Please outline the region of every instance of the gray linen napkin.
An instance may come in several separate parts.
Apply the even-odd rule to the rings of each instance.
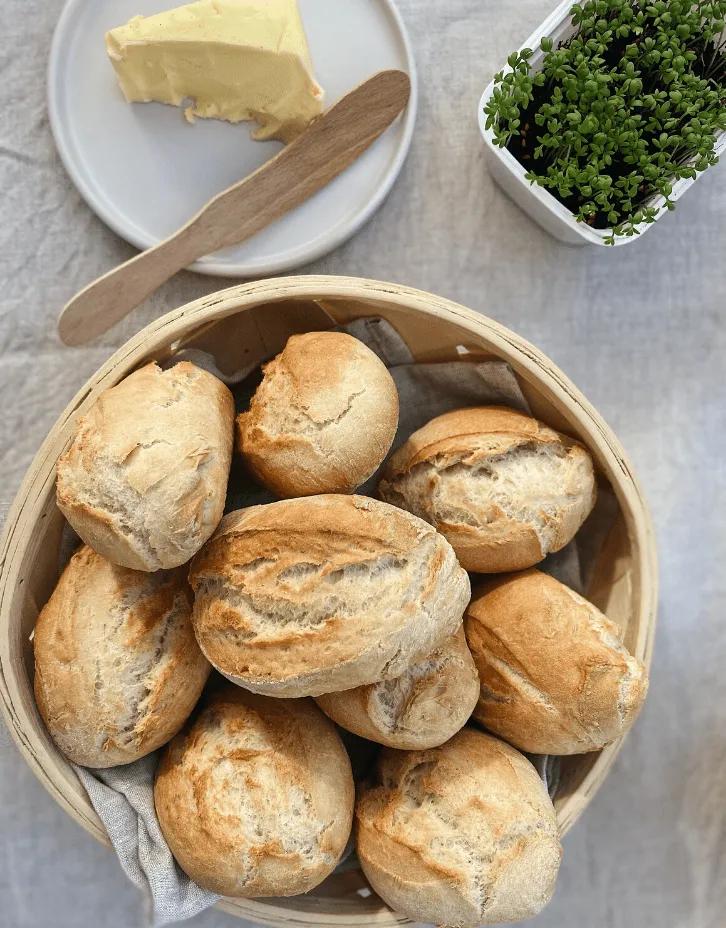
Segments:
[[[202,889],[187,877],[176,864],[160,830],[153,803],[153,782],[157,759],[156,753],[135,763],[105,770],[74,768],[105,828],[126,874],[146,896],[150,924],[155,928],[192,917],[215,903],[219,897]],[[394,445],[394,450],[414,431],[434,416],[458,407],[485,404],[504,404],[528,412],[528,405],[509,366],[499,361],[416,364],[403,340],[387,322],[378,318],[356,320],[343,329],[366,343],[388,366],[396,383],[400,398],[400,422]],[[562,552],[539,565],[577,589],[583,589],[577,539]],[[218,371],[211,355],[188,348],[172,359],[171,364],[185,357],[206,368],[231,384],[238,410],[245,408],[252,390],[247,380],[232,384]],[[227,509],[268,501],[273,498],[263,489],[236,480],[233,471]],[[557,758],[531,757],[552,796],[557,786]],[[359,492],[373,494],[376,482],[373,477]],[[350,868],[352,860],[352,847],[348,849],[341,867]]]
[[[110,769],[93,770],[73,765],[75,770],[107,832],[125,873],[144,895],[149,923],[155,928],[187,919],[214,905],[220,896],[198,887],[177,865],[161,832],[154,806],[153,785],[157,759],[156,753],[130,764]]]

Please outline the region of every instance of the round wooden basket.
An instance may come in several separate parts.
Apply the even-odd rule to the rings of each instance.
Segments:
[[[588,447],[598,466],[600,481],[612,487],[619,508],[585,593],[623,629],[626,646],[648,665],[652,650],[657,593],[656,548],[647,509],[622,447],[607,425],[568,379],[539,351],[497,323],[447,300],[402,286],[352,278],[302,276],[262,281],[226,289],[170,312],[126,343],[83,387],[61,415],[33,461],[9,513],[0,548],[0,694],[7,723],[29,766],[59,804],[100,842],[109,841],[74,772],[47,735],[34,704],[31,635],[39,610],[51,593],[59,573],[59,549],[64,521],[55,504],[55,463],[69,442],[77,420],[102,392],[149,359],[166,360],[182,349],[212,350],[221,371],[248,369],[280,350],[291,333],[325,328],[366,316],[382,316],[399,332],[419,362],[497,358],[509,363],[535,416],[576,437]],[[387,926],[406,924],[408,920],[391,912],[368,888],[358,870],[335,875],[311,893],[289,899],[220,901],[221,909],[264,925]],[[573,825],[604,780],[621,746],[621,741],[598,753],[564,758],[555,805],[562,834]]]

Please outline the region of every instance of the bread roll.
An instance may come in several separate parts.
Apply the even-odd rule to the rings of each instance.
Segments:
[[[479,677],[467,647],[462,627],[432,653],[410,665],[401,676],[346,691],[319,696],[316,700],[321,709],[340,726],[368,739],[390,747],[402,749],[422,749],[440,745],[462,728],[471,715],[479,694]]]
[[[385,503],[360,496],[322,495],[252,507],[226,515],[217,532],[192,562],[189,579],[196,595],[193,620],[199,644],[214,666],[235,682],[255,692],[282,697],[318,695],[400,676],[411,663],[431,652],[459,627],[470,593],[468,577],[460,567],[449,544],[426,523]]]
[[[589,602],[556,579],[532,568],[526,572],[492,580],[477,593],[466,611],[465,631],[481,680],[481,693],[473,716],[488,729],[526,752],[565,755],[596,751],[618,738],[630,727],[644,700],[648,687],[645,667],[621,644],[619,628]]]
[[[104,392],[78,424],[73,440],[58,462],[57,501],[60,509],[82,539],[111,562],[145,572],[175,567],[188,561],[215,530],[223,512],[232,449],[234,408],[231,393],[217,378],[186,361],[163,372],[154,362],[132,373],[117,385]]]
[[[544,786],[531,763],[509,745],[474,730],[464,729],[441,747],[408,753],[384,748],[379,759],[377,785],[361,790],[356,806],[357,853],[363,870],[373,889],[393,909],[414,921],[464,928],[527,919],[537,914],[552,897],[561,857],[554,809]]]
[[[294,497],[328,493],[349,493],[364,483],[382,463],[394,439],[398,422],[398,395],[393,379],[377,356],[360,341],[347,334],[334,332],[313,332],[290,337],[282,353],[264,367],[264,378],[252,399],[249,411],[237,418],[237,444],[250,470],[267,487],[281,497]]]
[[[161,830],[175,858],[188,875],[202,887],[227,896],[244,897],[288,896],[308,892],[332,872],[346,845],[351,829],[354,789],[349,759],[335,728],[310,700],[272,700],[227,684],[211,698],[191,725],[168,746],[160,762],[153,794]]]
[[[413,434],[389,461],[379,487],[381,498],[405,509],[433,524],[451,543],[462,566],[468,570],[487,573],[524,569],[542,560],[548,553],[558,551],[571,540],[595,504],[596,490],[592,460],[584,447],[528,416],[506,407],[478,407],[450,412],[436,418]]]
[[[211,669],[195,641],[191,623],[191,594],[183,570],[150,574],[114,566],[85,545],[72,557],[49,600],[38,617],[34,637],[36,702],[49,732],[60,749],[76,764],[103,769],[139,759],[167,742],[181,728],[198,699]]]

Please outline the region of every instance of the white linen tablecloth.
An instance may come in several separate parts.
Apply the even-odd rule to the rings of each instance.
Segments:
[[[537,344],[569,374],[614,428],[628,450],[651,503],[660,546],[662,597],[651,694],[647,706],[615,769],[587,813],[565,842],[565,857],[556,898],[535,924],[551,928],[723,928],[726,897],[726,535],[723,525],[726,496],[726,165],[714,168],[642,242],[618,250],[570,249],[551,239],[505,198],[486,173],[475,117],[478,95],[505,58],[554,6],[554,0],[438,0],[399,0],[412,37],[421,78],[420,113],[411,155],[387,203],[359,235],[335,253],[303,270],[392,280],[440,293],[496,318]],[[92,347],[62,348],[55,333],[55,316],[66,299],[92,278],[134,253],[88,210],[66,176],[54,151],[45,108],[45,75],[50,38],[61,0],[3,0],[0,105],[0,399],[0,498],[10,498],[48,428],[82,382],[133,332],[164,310],[234,282],[182,273],[145,307]],[[0,928],[78,928],[141,928],[141,901],[113,858],[67,817],[37,782],[0,726]],[[197,928],[233,928],[239,921],[211,911],[187,923]]]

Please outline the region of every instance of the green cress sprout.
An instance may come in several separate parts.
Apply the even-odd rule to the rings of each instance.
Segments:
[[[513,53],[508,60],[510,71],[495,75],[495,89],[485,108],[487,127],[493,130],[495,144],[508,149],[527,170],[527,180],[544,186],[582,222],[611,232],[606,241],[613,245],[616,237],[637,235],[639,223],[653,223],[660,210],[650,204],[657,195],[663,195],[667,209],[675,208],[670,198],[676,179],[694,177],[718,160],[714,150],[718,133],[726,128],[726,0],[589,0],[571,7],[572,36],[556,46],[551,38],[542,38],[543,61],[540,70],[531,68],[532,49]]]

